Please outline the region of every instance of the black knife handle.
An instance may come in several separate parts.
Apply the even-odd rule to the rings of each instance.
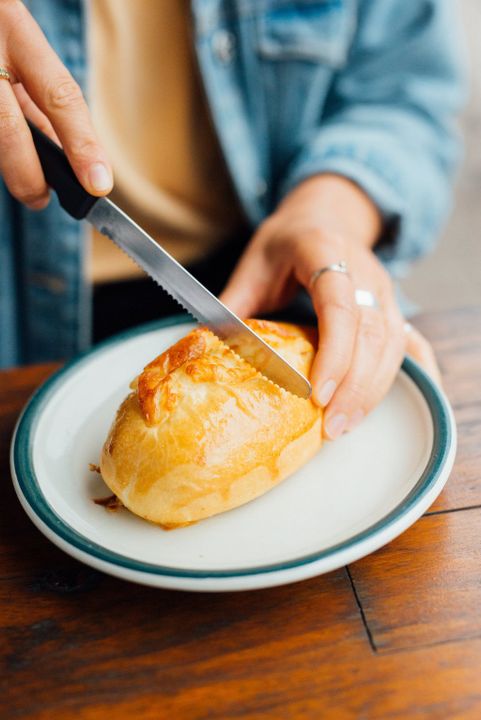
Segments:
[[[32,123],[27,120],[47,183],[57,193],[61,206],[73,217],[78,220],[83,219],[99,198],[90,194],[82,187],[70,165],[63,150]]]

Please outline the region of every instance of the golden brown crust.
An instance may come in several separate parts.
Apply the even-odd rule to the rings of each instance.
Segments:
[[[321,411],[310,402],[291,395],[268,380],[205,328],[198,328],[153,360],[139,376],[136,389],[122,403],[103,449],[101,461],[102,476],[111,489],[129,509],[145,518],[168,527],[184,525],[243,504],[266,491],[300,466],[316,452],[321,443]],[[314,330],[293,325],[251,319],[250,326],[302,372],[308,375],[313,359],[316,339]]]

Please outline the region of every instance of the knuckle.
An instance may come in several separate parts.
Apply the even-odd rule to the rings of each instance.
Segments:
[[[307,246],[312,252],[312,248],[317,246],[325,241],[326,237],[322,229],[309,223],[304,223],[300,227],[297,225],[297,234],[301,242],[301,244]]]
[[[355,322],[358,314],[358,310],[354,302],[347,298],[335,297],[324,301],[321,305],[321,311],[326,315],[336,314],[338,316],[343,316],[344,322],[348,321]]]
[[[332,343],[327,343],[319,346],[319,351],[328,361],[329,367],[333,368],[329,373],[330,377],[338,384],[342,381],[350,369],[351,359],[350,353],[343,348],[333,346]]]
[[[69,150],[71,155],[74,156],[77,161],[87,160],[96,157],[98,154],[98,144],[92,139],[74,139],[70,144]]]
[[[335,234],[328,231],[323,227],[315,224],[309,223],[302,228],[302,239],[308,244],[310,248],[322,246],[328,244],[330,249],[337,246],[339,238]]]
[[[62,110],[71,108],[75,108],[79,105],[83,103],[83,96],[80,88],[76,81],[71,76],[60,80],[52,84],[47,90],[47,104],[50,110]]]
[[[312,264],[313,251],[319,258],[336,257],[344,258],[345,252],[343,243],[341,238],[334,234],[330,233],[321,227],[310,224],[303,226],[296,225],[293,229],[293,233],[297,241],[295,247],[296,256],[304,263],[308,265]],[[328,264],[329,260],[319,260],[319,267]]]
[[[43,200],[46,196],[48,191],[46,185],[43,183],[33,185],[32,183],[22,183],[13,181],[9,183],[9,190],[14,197],[21,202],[27,205],[34,205]]]
[[[13,193],[18,200],[27,205],[35,205],[41,201],[45,198],[45,189],[40,191],[33,189],[26,188],[22,188],[18,193]]]
[[[0,125],[2,137],[3,140],[10,140],[21,131],[22,117],[11,108],[0,106]]]
[[[352,379],[346,383],[345,391],[346,395],[346,399],[345,403],[351,410],[357,408],[364,408],[367,391],[366,387],[358,380]]]
[[[365,321],[361,324],[360,333],[364,341],[376,349],[381,349],[385,342],[385,329],[382,323],[374,321]]]

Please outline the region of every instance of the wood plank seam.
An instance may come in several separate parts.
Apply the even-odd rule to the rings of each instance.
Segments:
[[[465,636],[461,635],[460,636],[437,640],[432,642],[417,643],[414,645],[400,645],[395,647],[385,648],[376,651],[380,657],[392,656],[400,654],[404,654],[416,651],[430,650],[439,646],[456,645],[463,645],[468,642],[481,640],[481,634],[470,634]]]
[[[428,511],[424,513],[423,517],[438,515],[472,510],[481,509],[481,505],[473,505],[455,508],[447,508],[439,510],[432,511]]]
[[[350,585],[359,611],[362,623],[366,633],[370,648],[373,653],[377,653],[378,651],[373,635],[369,626],[367,620],[364,610],[353,579],[350,571],[348,566],[345,566],[345,568]]]

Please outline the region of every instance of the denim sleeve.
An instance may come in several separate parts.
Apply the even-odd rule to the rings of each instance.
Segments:
[[[459,154],[459,141],[455,125],[455,116],[463,101],[465,93],[464,69],[455,3],[451,0],[381,0],[360,0],[357,25],[348,61],[334,78],[321,123],[290,164],[281,189],[282,196],[304,179],[314,174],[330,172],[346,176],[359,185],[375,202],[383,215],[385,232],[376,250],[394,275],[402,276],[407,263],[430,249],[450,208],[452,178]]]

